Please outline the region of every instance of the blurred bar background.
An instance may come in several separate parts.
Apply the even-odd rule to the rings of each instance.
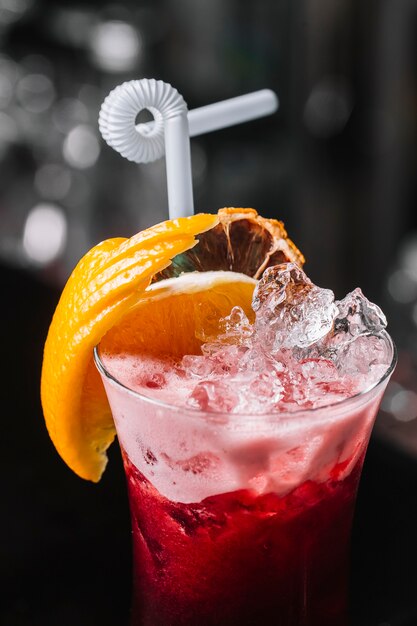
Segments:
[[[278,92],[282,106],[275,117],[193,140],[194,183],[197,207],[204,210],[225,205],[255,206],[269,215],[280,215],[310,259],[309,266],[316,279],[343,291],[358,281],[377,298],[385,288],[386,276],[393,268],[403,237],[414,229],[415,99],[415,51],[416,1],[362,3],[354,0],[308,0],[293,6],[289,1],[250,3],[216,0],[207,4],[185,0],[107,4],[89,1],[81,4],[27,0],[2,0],[0,7],[1,56],[0,60],[1,254],[6,261],[23,266],[47,279],[61,284],[80,255],[97,240],[117,232],[128,234],[166,217],[164,162],[139,167],[125,162],[106,147],[98,135],[97,112],[108,90],[127,79],[154,76],[175,84],[191,108],[269,86]]]
[[[97,117],[102,100],[115,85],[134,78],[153,77],[172,83],[182,93],[190,109],[266,87],[275,89],[281,102],[277,115],[191,140],[196,209],[209,212],[223,206],[252,206],[265,216],[280,218],[308,259],[306,269],[316,283],[333,288],[339,298],[360,284],[366,295],[384,308],[399,351],[399,364],[379,415],[359,503],[353,567],[353,625],[398,626],[417,623],[416,574],[409,574],[417,553],[414,533],[417,511],[409,493],[417,484],[417,176],[417,0],[262,0],[255,2],[232,0],[123,0],[113,4],[94,0],[0,0],[0,269],[4,298],[1,339],[5,350],[25,353],[33,340],[34,357],[3,375],[11,386],[10,410],[26,413],[31,401],[35,419],[11,429],[10,457],[17,452],[16,438],[34,436],[43,427],[37,394],[42,342],[60,289],[80,256],[96,242],[111,236],[126,236],[168,217],[164,161],[141,166],[127,162],[105,145],[98,134]],[[17,556],[10,547],[4,573],[9,600],[0,624],[78,624],[113,623],[128,594],[115,596],[114,614],[106,607],[107,621],[78,596],[50,613],[15,587],[19,575],[29,576],[23,552],[21,570],[10,568]],[[68,513],[59,485],[63,479],[72,497],[105,516],[108,495],[103,487],[81,487],[60,467],[52,490],[64,518]],[[385,515],[383,476],[394,494],[389,502],[391,520],[396,518],[395,507],[401,507],[401,527],[389,527],[391,548],[377,544],[388,539],[367,525]],[[4,470],[20,477],[9,483],[9,498],[37,474],[38,469],[16,469],[3,454]],[[46,543],[57,508],[45,497],[36,536]],[[116,544],[124,556],[106,580],[110,587],[128,562],[129,546]],[[376,561],[361,560],[364,537],[375,546]],[[16,400],[22,375],[29,385],[26,402]],[[60,463],[46,438],[42,442],[53,469]],[[115,458],[112,480],[118,489],[122,476]],[[105,583],[99,578],[94,602],[99,603]],[[6,528],[18,540],[17,528],[26,533],[25,524]],[[38,453],[27,444],[32,464],[38,464]],[[99,530],[97,540],[113,529],[111,522]],[[84,518],[74,534],[74,550],[83,528]],[[374,587],[365,587],[371,571],[375,571]],[[126,522],[126,513],[114,521],[114,527]],[[28,546],[31,560],[41,557]],[[45,578],[59,599],[58,587]],[[32,311],[28,326],[22,313]],[[401,580],[395,588],[393,568]],[[395,543],[400,528],[404,543]]]

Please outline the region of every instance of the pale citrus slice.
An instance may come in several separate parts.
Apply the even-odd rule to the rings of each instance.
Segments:
[[[162,223],[144,231],[129,239],[111,239],[96,246],[81,259],[67,282],[52,321],[45,346],[41,385],[41,397],[47,427],[52,440],[65,462],[81,477],[95,481],[99,480],[107,461],[106,450],[115,436],[114,424],[102,384],[93,362],[93,349],[110,330],[108,340],[125,349],[129,341],[155,354],[170,352],[177,355],[198,351],[203,336],[215,334],[219,317],[228,314],[233,305],[241,305],[248,314],[254,280],[234,273],[240,272],[257,279],[267,266],[290,260],[301,265],[305,259],[288,237],[282,223],[260,217],[254,209],[226,209],[220,210],[218,215],[201,214]],[[176,284],[177,279],[146,291],[150,283],[195,270],[226,270],[223,275],[204,279],[200,274]],[[133,335],[133,321],[136,329]]]
[[[256,280],[243,274],[226,271],[210,271],[184,274],[177,278],[166,279],[153,284],[145,291],[137,304],[124,315],[123,319],[106,334],[100,343],[100,352],[114,355],[125,354],[147,354],[180,357],[186,354],[199,354],[202,342],[209,338],[216,337],[221,330],[219,319],[228,315],[234,306],[241,306],[251,321],[255,318],[251,305]]]

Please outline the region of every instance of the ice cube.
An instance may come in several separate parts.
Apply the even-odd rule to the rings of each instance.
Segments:
[[[214,364],[209,358],[202,358],[201,355],[186,355],[182,358],[180,366],[182,371],[184,371],[187,378],[204,378],[208,376],[213,372],[213,368]]]
[[[255,326],[257,334],[263,337],[265,348],[274,354],[285,348],[306,348],[314,344],[324,337],[332,330],[334,321],[339,312],[334,301],[334,293],[330,290],[320,288],[313,284],[299,267],[293,263],[289,263],[268,268],[264,273],[255,290],[253,305],[256,315],[256,321]]]
[[[285,300],[291,300],[291,292],[295,292],[308,289],[312,284],[310,280],[300,268],[295,263],[284,263],[279,265],[267,268],[263,274],[255,289],[253,298],[252,307],[255,312],[266,308],[273,316],[275,307]]]
[[[368,301],[359,288],[351,292],[342,300],[336,302],[337,307],[339,312],[334,322],[333,331],[324,339],[322,349],[324,353],[327,349],[327,354],[332,358],[348,344],[360,337],[371,335],[378,335],[385,329],[387,322],[384,314],[378,306]]]
[[[390,359],[390,347],[383,336],[371,335],[358,335],[357,337],[346,343],[339,345],[333,356],[334,361],[343,375],[356,376],[361,376],[361,383],[363,387],[367,387],[381,376],[386,369]]]
[[[224,382],[217,380],[206,380],[199,383],[195,386],[188,398],[187,405],[202,411],[213,412],[221,412],[230,413],[238,405],[239,399],[238,395]]]
[[[339,369],[345,374],[358,374],[367,375],[374,369],[374,378],[378,366],[388,363],[390,350],[385,339],[384,330],[387,324],[385,316],[378,306],[368,301],[359,288],[357,288],[340,301],[336,303],[340,313],[335,319],[333,332],[327,336],[323,342],[323,353],[333,360]]]
[[[243,309],[238,306],[232,307],[231,313],[222,320],[225,333],[228,337],[234,336],[240,343],[244,339],[253,335],[253,328]]]
[[[358,288],[351,292],[342,300],[336,303],[339,311],[335,321],[334,335],[341,333],[352,337],[356,337],[362,335],[372,335],[377,334],[386,328],[387,324],[386,318],[382,311],[377,305],[372,303],[365,297],[360,288]]]

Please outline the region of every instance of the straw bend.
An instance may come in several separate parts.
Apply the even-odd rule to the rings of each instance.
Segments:
[[[126,82],[114,89],[104,100],[99,117],[99,127],[102,135],[106,142],[128,160],[138,163],[149,163],[166,155],[166,166],[169,212],[171,219],[192,214],[194,209],[193,198],[190,148],[190,134],[196,135],[222,128],[270,114],[278,108],[277,96],[271,90],[263,90],[196,109],[188,114],[187,106],[183,98],[174,87],[162,81],[153,79],[143,79]],[[136,124],[137,115],[144,109],[148,109],[155,116],[152,123]]]
[[[188,111],[186,103],[177,90],[167,83],[153,79],[144,79],[125,82],[117,87],[107,96],[102,105],[99,117],[99,126],[102,136],[109,145],[127,159],[137,163],[147,163],[158,159],[164,156],[165,150],[164,132],[165,124],[174,118],[186,117]],[[154,123],[136,125],[137,114],[144,109],[148,109],[154,116]]]

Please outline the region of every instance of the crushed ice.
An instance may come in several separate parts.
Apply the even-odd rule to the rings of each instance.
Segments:
[[[221,333],[203,343],[201,355],[186,355],[176,366],[176,384],[186,390],[185,402],[189,407],[214,412],[264,413],[295,410],[329,404],[359,392],[377,382],[389,365],[390,351],[385,331],[386,319],[380,308],[366,299],[360,289],[356,289],[340,301],[335,301],[333,291],[316,287],[297,265],[290,263],[268,268],[255,289],[252,306],[257,317],[252,325],[241,308],[235,306],[229,315],[221,321]]]

